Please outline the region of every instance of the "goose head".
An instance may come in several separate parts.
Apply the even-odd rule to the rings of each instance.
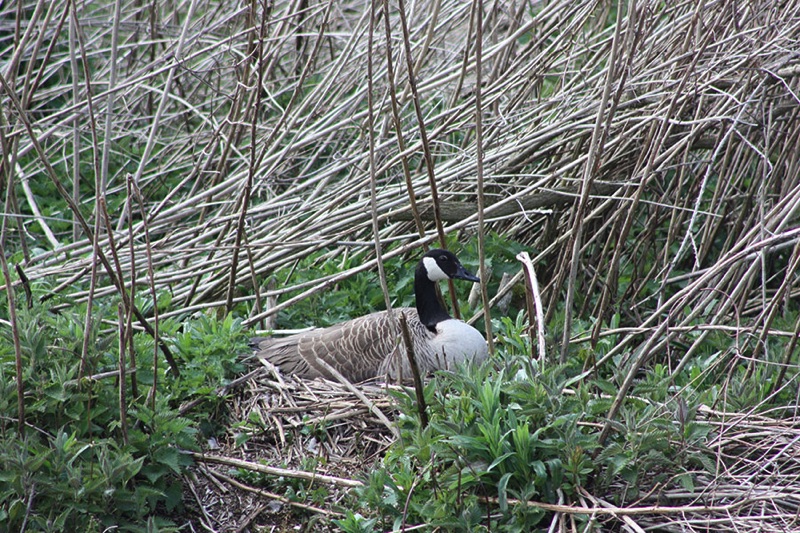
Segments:
[[[423,269],[428,279],[433,282],[449,279],[460,279],[475,282],[480,282],[479,278],[469,273],[463,266],[454,254],[446,250],[438,249],[433,249],[422,256],[418,269]]]
[[[480,282],[479,278],[466,270],[454,254],[446,250],[438,249],[432,249],[423,255],[417,267],[415,275],[415,294],[417,311],[421,322],[430,330],[435,332],[437,323],[452,319],[442,304],[436,292],[435,284],[439,281],[450,279],[459,279],[474,282]]]

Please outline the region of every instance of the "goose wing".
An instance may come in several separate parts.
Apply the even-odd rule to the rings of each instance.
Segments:
[[[317,361],[318,357],[334,368],[350,381],[357,382],[378,377],[386,359],[391,356],[398,342],[399,330],[394,332],[387,312],[383,311],[364,316],[325,328],[313,330],[284,338],[258,339],[256,355],[262,360],[266,360],[280,368],[282,372],[308,378],[323,377],[331,379],[329,373]],[[395,308],[395,319],[399,312],[404,312],[410,321],[415,319],[418,323],[416,310],[412,308]]]

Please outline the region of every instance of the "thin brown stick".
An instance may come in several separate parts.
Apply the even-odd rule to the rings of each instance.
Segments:
[[[412,101],[416,115],[419,134],[421,142],[434,214],[434,220],[441,248],[447,248],[445,233],[440,214],[438,188],[434,168],[434,163],[426,128],[426,122],[422,113],[421,103],[414,72],[409,30],[405,12],[406,8],[404,0],[398,0],[398,6],[402,32],[408,78],[408,85],[412,94]],[[460,312],[453,282],[448,278],[449,292],[454,316],[460,319]]]
[[[250,129],[250,165],[241,195],[237,202],[239,206],[238,219],[235,228],[235,239],[232,254],[232,259],[227,290],[226,309],[227,313],[231,313],[233,309],[233,300],[238,270],[239,255],[245,229],[248,210],[256,171],[257,119],[260,115],[262,91],[257,90],[252,115],[252,123]],[[258,38],[256,66],[258,87],[262,87],[264,69],[262,65],[264,60],[264,42],[267,32],[268,12],[263,10]]]
[[[127,363],[125,354],[128,344],[127,340],[126,315],[127,311],[121,302],[117,309],[118,341],[118,404],[120,429],[122,441],[126,446],[128,442],[127,396],[126,393],[127,384],[126,375],[126,367]]]
[[[422,428],[426,428],[429,422],[424,392],[424,388],[416,358],[414,351],[413,344],[409,330],[407,319],[404,313],[401,313],[399,318],[400,322],[400,327],[410,370],[412,375],[417,402],[417,408],[420,419],[420,424]]]
[[[215,477],[240,489],[257,494],[262,497],[272,500],[276,500],[293,507],[323,515],[334,517],[343,516],[338,512],[294,501],[284,496],[259,488],[250,486],[242,483],[234,478],[212,469],[208,469],[207,472]]]
[[[5,293],[6,292],[8,305],[9,319],[11,324],[15,358],[18,432],[23,436],[25,432],[25,409],[22,355],[19,332],[19,327],[16,314],[14,291],[10,283],[10,273],[6,257],[5,241],[6,219],[4,216],[0,233],[0,265],[4,279],[7,280]]]
[[[136,298],[137,278],[138,272],[136,262],[136,257],[132,224],[128,223],[128,230],[129,278],[130,280],[128,293],[130,302],[134,302]],[[126,341],[128,344],[128,352],[131,366],[135,368],[137,366],[133,335],[133,313],[132,306],[128,306],[125,310],[125,325],[124,330],[126,334]],[[126,178],[126,194],[124,208],[124,217],[129,221],[133,220],[133,179],[129,174]],[[131,393],[134,398],[138,398],[138,380],[136,374],[131,374]]]
[[[476,162],[477,186],[476,190],[477,200],[478,221],[477,228],[481,299],[483,311],[485,332],[489,355],[494,354],[494,343],[488,292],[489,274],[486,264],[485,237],[485,223],[484,212],[486,201],[484,193],[485,188],[484,184],[483,119],[482,98],[482,61],[483,51],[482,47],[483,37],[483,0],[474,0],[474,11],[476,15],[476,37],[475,41],[476,69],[475,110]]]
[[[357,480],[343,478],[304,471],[273,467],[261,464],[243,460],[220,456],[195,452],[191,452],[191,456],[199,462],[220,464],[232,467],[244,469],[269,475],[286,477],[314,482],[317,482],[350,488],[355,487],[359,487],[364,484]]]
[[[375,25],[378,19],[377,4],[378,0],[371,0],[370,17],[368,36],[367,80],[368,84],[367,93],[367,101],[368,111],[367,122],[369,177],[370,209],[375,255],[378,269],[379,279],[389,320],[392,335],[396,336],[397,331],[394,314],[392,310],[392,300],[389,292],[383,260],[383,249],[381,241],[380,228],[378,216],[377,193],[377,181],[375,155],[375,132],[376,122],[374,113],[373,88],[373,46]]]
[[[387,90],[391,103],[392,116],[398,148],[401,154],[401,161],[403,174],[405,181],[411,214],[420,237],[425,237],[425,231],[418,207],[407,156],[405,155],[406,145],[400,115],[398,98],[394,82],[395,76],[391,30],[389,0],[383,0],[383,6],[382,17],[384,21],[386,48]]]
[[[316,358],[316,363],[321,366],[346,388],[358,398],[392,433],[397,438],[399,438],[399,433],[396,427],[376,405],[366,397],[366,395],[361,391],[339,372],[325,361],[320,358]]]

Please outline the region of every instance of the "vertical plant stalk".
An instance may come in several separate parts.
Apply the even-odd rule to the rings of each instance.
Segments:
[[[127,196],[125,200],[125,214],[128,221],[128,232],[130,284],[129,295],[129,301],[133,304],[135,300],[137,276],[135,246],[134,248],[135,239],[132,222],[133,182],[132,176],[129,173],[126,178],[126,188]],[[133,305],[126,307],[125,319],[126,337],[129,347],[131,368],[136,369],[136,356],[133,343],[132,312]],[[131,391],[133,398],[138,398],[138,386],[136,372],[131,372]]]
[[[5,246],[9,216],[1,216],[0,227],[0,267],[4,280],[5,289],[8,305],[9,319],[12,331],[12,340],[14,345],[15,361],[17,403],[18,429],[20,436],[25,434],[25,411],[22,354],[19,332],[19,327],[16,314],[16,304],[6,256]],[[5,186],[6,192],[3,213],[10,214],[13,202],[14,184],[11,178],[10,165],[8,158],[8,143],[4,132],[5,128],[0,128],[0,147],[2,151],[0,155],[0,176],[7,176]],[[5,114],[0,104],[0,126],[5,124]],[[20,231],[20,239],[24,242],[25,237],[24,233]],[[8,87],[4,84],[4,88],[8,91]]]
[[[149,50],[150,64],[155,64],[159,39],[162,37],[157,23],[158,11],[158,0],[151,0],[148,7],[148,16],[150,41]],[[154,96],[152,92],[148,92],[147,99],[147,112],[150,116],[153,112],[153,104]]]
[[[90,270],[89,287],[87,298],[85,319],[84,320],[84,331],[81,355],[81,359],[78,376],[79,380],[83,377],[87,370],[88,364],[88,353],[93,325],[93,301],[97,286],[98,274],[98,266],[100,251],[98,239],[101,229],[101,219],[99,209],[95,209],[95,224],[92,239],[91,266]]]
[[[264,46],[267,29],[267,22],[269,18],[269,12],[265,4],[262,8],[262,15],[258,38],[258,57],[255,65],[257,70],[257,84],[255,90],[255,100],[253,106],[252,119],[250,131],[250,163],[247,177],[241,197],[234,244],[232,254],[226,300],[226,310],[228,314],[232,311],[240,249],[246,225],[246,219],[256,171],[256,153],[258,119],[260,115],[262,88],[264,69]]]
[[[118,349],[119,350],[118,371],[119,376],[118,383],[119,416],[120,420],[120,428],[123,442],[126,446],[128,443],[126,396],[126,374],[125,367],[126,363],[125,352],[127,344],[126,318],[125,317],[128,313],[123,303],[119,303],[117,311],[118,317],[119,338]]]
[[[98,129],[94,111],[92,87],[85,47],[82,40],[78,14],[75,0],[70,0],[70,34],[74,36],[80,50],[86,98],[86,108],[88,112],[90,129],[92,138],[92,161],[95,177],[95,201],[100,198],[101,192],[97,187],[101,173],[100,149],[97,132]],[[102,252],[99,246],[99,236],[101,229],[101,219],[99,209],[94,209],[94,229],[88,237],[91,243],[91,261],[89,287],[87,298],[87,305],[84,322],[84,331],[79,372],[79,379],[83,377],[87,370],[88,362],[88,353],[93,325],[93,303],[98,281],[98,265]],[[72,218],[76,229],[81,228],[82,217],[73,211]],[[87,404],[87,427],[91,428],[91,392]],[[78,205],[79,198],[74,195],[76,178],[73,174],[73,204]],[[79,146],[73,142],[75,159],[79,157]],[[78,79],[77,73],[73,70],[74,81]],[[76,84],[73,84],[73,91],[77,92]],[[71,44],[70,53],[75,54]]]
[[[422,428],[426,428],[429,422],[427,411],[427,407],[424,394],[424,389],[416,359],[405,313],[401,312],[399,318],[400,326],[406,349],[406,353],[414,384],[417,402],[418,411]]]
[[[394,82],[395,74],[392,49],[391,26],[389,18],[389,0],[383,0],[383,14],[385,34],[386,50],[387,81],[392,110],[392,117],[395,129],[399,153],[405,154],[406,146],[400,115],[398,98]],[[402,154],[401,163],[406,184],[409,203],[418,233],[421,239],[425,237],[425,227],[420,215],[417,204],[407,156]]]
[[[397,338],[397,329],[387,282],[383,258],[378,217],[375,154],[375,122],[373,93],[374,89],[373,47],[375,23],[378,16],[376,6],[380,0],[370,0],[370,17],[368,34],[367,69],[367,100],[368,108],[367,119],[368,153],[370,192],[370,202],[371,220],[375,252],[380,283],[388,316],[393,338]],[[383,12],[385,18],[387,13]]]
[[[527,291],[530,301],[528,305],[529,336],[533,331],[533,325],[534,317],[536,317],[536,345],[539,355],[539,360],[544,361],[547,354],[547,347],[545,342],[544,327],[544,308],[542,305],[542,296],[539,290],[539,282],[536,276],[536,271],[531,260],[531,256],[526,252],[521,252],[517,254],[517,259],[522,263],[523,271],[525,274],[525,283],[528,289]],[[533,339],[531,339],[531,352],[533,352]],[[533,309],[529,308],[531,303],[533,304]]]
[[[534,357],[534,351],[532,335],[534,328],[534,316],[536,325],[538,357],[540,361],[544,362],[546,355],[546,348],[544,328],[544,313],[537,278],[532,260],[527,252],[521,252],[515,257],[522,263],[525,276],[527,290],[526,297],[528,307],[529,323],[529,335],[531,338],[531,356]]]
[[[604,133],[603,128],[604,117],[609,125],[613,115],[613,110],[609,110],[607,118],[606,113],[614,80],[614,75],[619,54],[624,9],[618,6],[611,51],[606,72],[606,78],[600,104],[597,111],[588,155],[584,167],[579,201],[575,211],[570,266],[568,281],[560,361],[565,363],[569,349],[572,314],[578,265],[580,261],[583,231],[583,219],[595,174],[598,169],[603,150]],[[630,0],[628,12],[635,7],[635,0]]]
[[[295,52],[296,56],[295,61],[295,74],[300,76],[303,66],[303,54],[305,46],[304,29],[304,23],[306,20],[306,12],[308,9],[308,0],[299,0],[299,4],[294,11],[297,15],[295,46]]]
[[[114,230],[111,225],[111,221],[106,202],[104,198],[100,198],[98,205],[98,210],[103,218],[104,226],[107,234],[109,250],[116,272],[117,279],[120,281],[119,289],[123,305],[128,307],[130,300],[130,295],[126,289],[124,284],[121,264],[119,259],[118,250],[113,233]]]
[[[80,205],[80,115],[76,115],[73,122],[72,131],[72,176],[73,180],[72,195],[73,200],[76,205]],[[78,93],[79,81],[79,69],[77,59],[76,46],[78,46],[78,40],[76,28],[76,24],[71,20],[68,27],[69,39],[69,51],[70,65],[73,99],[73,105],[78,108],[80,101]],[[77,241],[79,237],[79,225],[73,212],[72,238],[73,242]],[[72,10],[73,18],[75,14],[74,0],[67,0]]]
[[[401,24],[409,87],[412,93],[412,98],[417,120],[431,195],[435,224],[441,248],[446,248],[446,238],[441,217],[441,212],[434,168],[434,164],[426,129],[426,125],[423,114],[416,83],[410,40],[410,34],[405,13],[405,0],[398,0],[398,8]],[[460,312],[454,284],[452,280],[448,278],[448,287],[454,316],[460,319]]]
[[[108,94],[106,104],[106,118],[104,128],[104,140],[102,149],[100,173],[96,177],[95,189],[98,197],[104,197],[106,192],[108,181],[108,170],[111,148],[113,112],[116,95],[117,68],[119,33],[121,13],[121,0],[115,0],[112,24],[111,51],[109,73]],[[95,209],[100,209],[96,201]]]
[[[485,204],[484,187],[483,144],[482,103],[482,72],[483,0],[475,0],[473,5],[476,16],[476,42],[475,47],[476,63],[475,112],[477,193],[478,223],[477,235],[478,241],[479,267],[481,280],[480,284],[486,339],[490,356],[494,353],[494,347],[488,291],[488,282],[489,274],[486,266],[485,245],[485,227],[484,214]]]
[[[16,315],[15,298],[6,256],[5,246],[6,228],[7,217],[2,217],[2,229],[0,232],[0,265],[4,279],[8,305],[9,315],[9,321],[11,322],[13,345],[14,343],[16,380],[18,428],[20,435],[24,435],[25,431],[25,414],[24,391],[22,357],[19,332],[19,328]],[[6,207],[9,203],[9,191],[12,187],[9,185],[6,192]]]
[[[4,133],[10,130],[5,120],[6,116],[3,110],[3,102],[0,98],[0,190],[5,189],[9,195],[5,201],[5,207],[3,212],[4,218],[14,218],[20,244],[26,264],[30,261],[30,254],[26,240],[26,233],[24,227],[23,219],[20,215],[20,210],[16,200],[15,189],[12,176],[11,168],[15,166],[17,142],[10,142]],[[11,149],[12,144],[16,147]]]
[[[153,324],[154,338],[159,339],[159,323],[158,295],[155,285],[155,270],[153,262],[151,241],[148,221],[146,213],[144,200],[140,190],[132,180],[129,180],[132,186],[142,220],[142,225],[145,241],[145,246],[148,274],[148,284],[150,293],[153,303]],[[158,355],[159,343],[154,341],[153,363],[152,364],[153,371],[152,384],[147,400],[152,410],[155,411],[158,376],[159,359]]]

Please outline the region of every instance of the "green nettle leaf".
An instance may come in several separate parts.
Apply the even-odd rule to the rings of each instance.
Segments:
[[[694,481],[694,476],[690,473],[684,473],[676,476],[677,481],[679,482],[681,486],[689,492],[693,494],[695,486]]]
[[[182,472],[182,467],[185,466],[185,454],[183,454],[178,450],[172,447],[168,447],[161,447],[156,450],[153,455],[153,460],[158,463],[166,466],[170,468],[172,472],[178,474]]]
[[[632,461],[632,457],[625,455],[621,454],[619,455],[615,455],[608,458],[608,465],[611,467],[609,473],[613,475],[618,474],[628,467]]]
[[[697,452],[698,453],[693,453],[689,456],[693,461],[700,464],[704,468],[706,472],[712,474],[716,473],[718,469],[718,465],[710,454],[703,453]]]

